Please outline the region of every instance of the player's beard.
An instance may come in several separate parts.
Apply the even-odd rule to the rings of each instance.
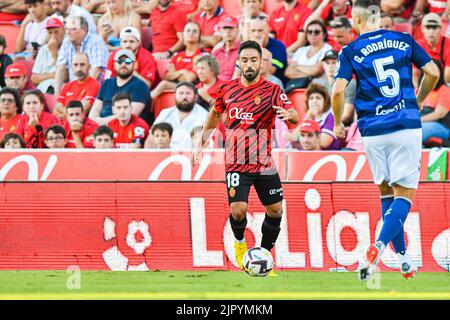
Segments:
[[[256,79],[260,71],[260,69],[255,70],[251,69],[247,69],[243,74],[244,78],[249,82],[251,82]],[[249,72],[247,71],[251,70],[254,71],[249,73]]]
[[[191,102],[188,102],[184,100],[180,102],[176,102],[176,108],[182,112],[191,112],[193,110],[195,103],[195,101]]]

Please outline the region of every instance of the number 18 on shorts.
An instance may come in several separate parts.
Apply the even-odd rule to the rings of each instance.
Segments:
[[[244,202],[248,203],[248,196],[250,191],[250,187],[253,185],[261,202],[265,206],[274,204],[283,200],[283,192],[280,178],[278,172],[271,174],[252,173],[232,172],[227,172],[226,175],[227,191],[229,204],[236,202]]]

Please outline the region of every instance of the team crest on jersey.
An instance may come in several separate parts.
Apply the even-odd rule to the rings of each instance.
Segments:
[[[236,194],[236,189],[235,191],[234,187],[230,187],[229,192],[230,197],[231,197],[233,198]]]
[[[298,21],[299,19],[299,14],[295,14],[294,19],[294,21]]]
[[[128,132],[128,138],[131,139],[133,138],[133,133],[130,129]]]
[[[261,103],[261,99],[262,100],[260,95],[256,95],[254,101],[256,105],[259,105]]]

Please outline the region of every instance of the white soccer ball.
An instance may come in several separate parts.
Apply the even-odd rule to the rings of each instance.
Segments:
[[[267,249],[260,247],[255,247],[248,250],[245,254],[243,258],[243,267],[245,272],[251,276],[255,276],[262,277],[267,276],[274,266],[273,258],[271,254]]]

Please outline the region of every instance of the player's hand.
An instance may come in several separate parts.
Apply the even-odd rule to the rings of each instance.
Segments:
[[[279,106],[273,106],[277,114],[277,117],[281,120],[285,121],[289,121],[291,119],[291,115],[290,115],[289,111],[288,111],[283,108]]]
[[[338,139],[345,139],[345,127],[341,122],[337,124],[335,122],[334,126],[334,130],[333,131],[335,135]]]
[[[191,162],[193,166],[200,163],[201,160],[202,148],[203,150],[202,146],[198,146],[193,148],[191,156]]]

